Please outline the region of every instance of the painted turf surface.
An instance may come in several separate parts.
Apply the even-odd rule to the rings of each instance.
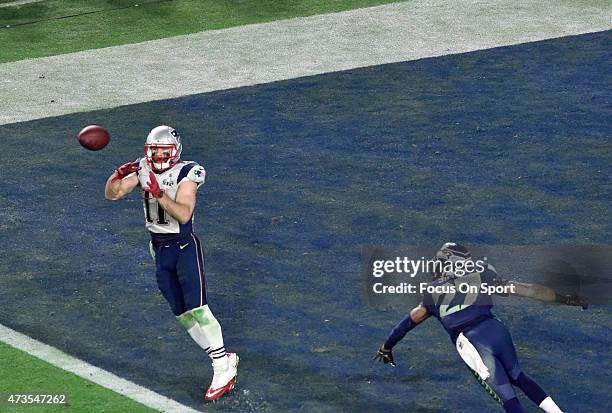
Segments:
[[[610,32],[606,32],[466,54],[376,67],[0,127],[7,140],[4,169],[17,172],[2,194],[0,249],[12,252],[0,262],[2,274],[0,322],[181,402],[198,407],[211,373],[208,361],[180,328],[156,289],[138,195],[114,204],[103,200],[103,183],[114,167],[141,154],[143,138],[151,127],[162,122],[176,125],[185,138],[184,158],[203,161],[210,177],[200,192],[195,228],[206,246],[209,300],[224,329],[227,347],[242,354],[237,393],[206,407],[211,411],[286,411],[381,411],[403,409],[416,412],[490,412],[496,407],[459,361],[445,333],[431,320],[397,348],[398,368],[393,370],[370,363],[373,352],[406,309],[381,310],[365,307],[359,275],[360,245],[369,244],[433,243],[458,238],[469,244],[536,244],[556,242],[605,242],[611,229],[609,219],[611,146],[609,142]],[[588,311],[530,304],[497,311],[512,331],[523,366],[569,411],[596,412],[611,401],[602,384],[611,381],[608,370],[592,368],[609,357],[610,317],[606,308],[596,307]],[[108,125],[115,137],[108,149],[98,153],[84,152],[73,139],[77,130],[89,122]],[[520,271],[520,263],[505,272]]]

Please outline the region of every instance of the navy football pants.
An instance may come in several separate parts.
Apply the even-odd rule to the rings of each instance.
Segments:
[[[204,268],[204,259],[199,239],[194,234],[190,234],[178,241],[152,242],[155,254],[157,284],[162,294],[168,302],[174,314],[178,316],[189,310],[200,307],[207,304]]]
[[[538,405],[547,397],[546,393],[531,379],[521,371],[515,349],[510,334],[502,323],[493,317],[483,321],[463,332],[464,336],[472,343],[480,355],[490,374],[486,381],[479,380],[484,387],[496,400],[502,404],[507,412],[526,412],[520,404],[513,389],[513,385],[519,387],[532,401]]]
[[[476,349],[489,370],[490,376],[486,382],[503,403],[504,402],[516,396],[510,380],[515,380],[521,373],[515,349],[510,334],[500,321],[494,318],[489,318],[463,332],[464,336],[469,340]]]

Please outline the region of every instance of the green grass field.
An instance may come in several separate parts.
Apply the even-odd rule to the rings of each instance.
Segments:
[[[0,8],[0,63],[118,45],[134,43],[209,30],[277,20],[346,10],[395,2],[391,0],[305,0],[301,1],[255,0],[231,1],[209,0],[167,0],[163,1],[111,0],[96,0],[81,2],[65,0],[50,0],[16,7]]]
[[[94,411],[99,412],[151,412],[155,411],[134,401],[47,363],[0,342],[0,395],[4,398],[0,402],[0,412],[22,412],[26,411],[47,412],[69,411],[74,412]],[[12,405],[6,400],[10,394],[66,394],[67,405]]]

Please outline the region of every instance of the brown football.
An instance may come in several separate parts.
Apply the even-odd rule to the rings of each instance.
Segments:
[[[89,150],[95,151],[100,150],[107,146],[110,141],[110,134],[107,129],[101,126],[97,125],[89,125],[81,130],[78,135],[78,140],[80,144],[84,147]]]

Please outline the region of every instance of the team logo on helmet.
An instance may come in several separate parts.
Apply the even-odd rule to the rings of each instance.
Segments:
[[[468,260],[472,260],[472,256],[469,250],[465,247],[463,245],[451,242],[447,242],[437,251],[434,260],[439,265],[434,265],[434,277],[444,279],[461,276],[466,273],[463,271],[456,271],[457,267],[463,268],[463,263]]]

